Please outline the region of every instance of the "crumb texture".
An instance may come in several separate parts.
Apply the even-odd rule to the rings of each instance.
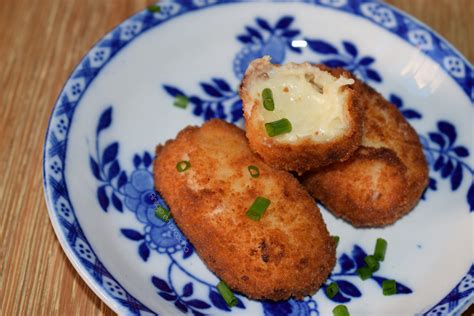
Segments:
[[[286,172],[272,169],[250,150],[244,132],[237,127],[219,120],[212,120],[199,127],[189,127],[180,132],[176,139],[158,147],[154,166],[156,187],[166,201],[177,224],[192,243],[201,258],[213,272],[233,289],[255,299],[283,300],[292,297],[300,299],[315,292],[327,278],[335,263],[335,246],[329,235],[319,210],[311,197],[293,176]],[[245,214],[257,196],[268,198],[272,202],[259,221],[252,221]],[[192,168],[180,174],[176,169],[176,163],[184,159],[189,160]],[[249,165],[257,166],[261,175],[257,178],[251,178],[248,169]]]

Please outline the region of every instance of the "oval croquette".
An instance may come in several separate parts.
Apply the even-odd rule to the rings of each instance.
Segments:
[[[365,114],[362,145],[349,160],[339,163],[305,174],[302,182],[311,194],[318,199],[335,215],[343,218],[356,227],[372,227],[390,225],[406,214],[417,204],[428,182],[428,168],[417,133],[409,124],[397,108],[386,100],[373,89],[358,79],[354,85],[365,107]]]
[[[171,214],[180,228],[194,246],[199,256],[213,272],[231,288],[253,299],[283,300],[293,297],[300,299],[316,292],[329,275],[335,264],[335,244],[330,237],[320,212],[314,201],[294,177],[286,172],[272,169],[250,150],[244,132],[234,125],[218,120],[212,120],[199,127],[187,127],[178,134],[177,138],[157,147],[157,156],[154,163],[155,181],[156,187],[170,207]],[[258,196],[265,197],[272,202],[259,221],[254,221],[246,216],[247,210]],[[184,160],[189,161],[191,168],[182,172],[177,171],[176,164]],[[248,171],[248,165],[257,166],[260,174],[258,178],[253,178]]]

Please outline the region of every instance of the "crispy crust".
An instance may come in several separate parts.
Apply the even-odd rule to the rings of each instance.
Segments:
[[[176,139],[157,147],[157,157],[154,163],[155,185],[169,205],[175,221],[194,246],[200,257],[213,272],[233,289],[253,299],[283,300],[292,297],[300,299],[307,295],[314,294],[328,276],[335,264],[335,244],[331,239],[315,202],[293,176],[286,172],[272,169],[250,150],[244,132],[237,127],[219,120],[212,120],[199,127],[187,127],[179,133]],[[257,196],[264,196],[271,200],[271,204],[260,221],[255,222],[245,216],[246,211]],[[191,162],[191,169],[180,174],[176,170],[176,163],[186,158]],[[256,179],[249,176],[248,165],[258,166],[261,175]]]
[[[352,86],[344,86],[342,89],[348,93],[346,111],[349,126],[346,132],[333,140],[324,142],[315,142],[314,140],[304,139],[292,144],[277,142],[267,136],[261,122],[253,118],[257,108],[252,106],[251,101],[252,99],[248,91],[249,86],[258,74],[265,72],[271,67],[278,67],[281,65],[273,65],[269,63],[268,59],[263,58],[252,62],[246,72],[241,84],[240,93],[243,103],[246,133],[251,148],[262,157],[264,161],[273,167],[284,170],[291,171],[301,174],[306,171],[316,169],[338,161],[343,161],[349,158],[352,153],[361,145],[363,114],[362,107],[356,92]],[[340,68],[331,69],[323,65],[312,65],[330,73],[336,77],[342,76],[355,79],[350,73]]]
[[[359,92],[365,108],[364,132],[362,142],[363,146],[346,162],[334,164],[325,168],[305,174],[302,182],[311,194],[322,202],[331,212],[358,227],[376,227],[392,224],[412,209],[418,202],[428,182],[428,168],[418,136],[396,107],[385,100],[382,96],[369,86],[357,80],[355,87]]]

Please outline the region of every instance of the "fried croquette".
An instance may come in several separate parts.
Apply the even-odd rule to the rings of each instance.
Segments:
[[[335,244],[330,237],[316,203],[295,178],[287,172],[273,169],[266,164],[250,150],[244,131],[233,125],[220,120],[212,120],[199,127],[187,127],[178,134],[177,138],[157,147],[154,165],[155,185],[169,206],[171,214],[180,228],[194,246],[199,256],[213,272],[231,288],[253,299],[283,300],[293,297],[299,299],[315,293],[329,275],[335,264]],[[246,216],[246,212],[259,195],[271,201],[260,221],[255,221]],[[176,164],[181,161],[187,161],[189,169],[178,173]],[[249,172],[249,166],[258,167],[259,176],[254,179]]]
[[[362,145],[348,161],[337,163],[304,175],[302,182],[311,194],[322,202],[333,214],[346,220],[356,227],[376,227],[392,224],[415,207],[419,200],[428,182],[428,168],[418,136],[414,130],[395,106],[391,104],[372,88],[358,80],[354,86],[358,92],[365,107],[365,115]]]
[[[249,65],[240,88],[246,127],[246,134],[252,149],[261,156],[266,163],[275,168],[300,173],[316,169],[334,162],[346,160],[361,144],[363,113],[356,94],[352,87],[354,80],[351,74],[341,69],[330,69],[324,66],[312,65],[308,63],[298,64],[274,65],[270,63],[270,58],[266,56],[255,60]],[[288,119],[292,129],[274,136],[267,129],[271,125],[277,123],[283,119]]]

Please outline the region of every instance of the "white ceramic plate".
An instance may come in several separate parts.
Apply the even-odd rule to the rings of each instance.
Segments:
[[[329,315],[339,301],[347,305],[352,315],[457,315],[474,300],[473,235],[473,146],[472,65],[448,43],[428,28],[405,14],[382,3],[363,0],[324,0],[287,3],[266,3],[200,0],[160,2],[160,12],[143,11],[126,20],[96,44],[83,59],[66,83],[53,110],[44,148],[44,186],[51,220],[60,242],[73,265],[88,284],[112,309],[121,314],[174,314]],[[174,224],[165,224],[154,216],[151,164],[155,145],[176,136],[177,131],[190,124],[199,124],[212,117],[219,117],[241,125],[241,105],[236,89],[249,61],[266,54],[271,55],[276,63],[310,61],[349,68],[398,106],[420,135],[430,166],[430,185],[416,209],[392,226],[382,229],[356,229],[322,209],[330,233],[342,237],[337,251],[338,263],[329,280],[339,283],[340,293],[331,300],[322,291],[304,300],[275,303],[252,301],[239,295],[239,306],[229,310],[216,291],[217,279],[204,265]],[[386,260],[372,279],[363,282],[354,274],[365,254],[372,252],[376,237],[384,237],[390,243]],[[385,278],[398,280],[398,295],[382,296],[381,283]],[[185,110],[173,105],[176,95],[186,95],[190,102]]]

